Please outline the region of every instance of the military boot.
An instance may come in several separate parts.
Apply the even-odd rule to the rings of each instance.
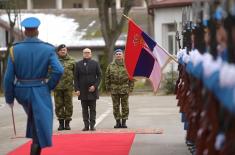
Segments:
[[[122,126],[120,127],[124,128],[127,128],[126,121],[126,119],[122,119]]]
[[[115,124],[114,128],[121,128],[121,122],[119,118],[117,121],[116,119],[116,126]]]
[[[32,143],[31,146],[31,148],[30,155],[40,155],[41,153],[41,149],[39,145],[40,144],[36,144]]]
[[[69,122],[70,124],[70,120],[65,120],[65,128],[63,129],[67,130],[71,130],[70,126]]]
[[[64,120],[63,119],[59,119],[59,124],[58,131],[63,130],[64,130]]]

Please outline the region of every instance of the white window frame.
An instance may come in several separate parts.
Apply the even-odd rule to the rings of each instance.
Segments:
[[[167,38],[166,36],[167,40],[166,43],[167,41],[167,48],[168,52],[174,54],[172,55],[176,55],[176,44],[175,33],[177,32],[170,31],[172,32],[167,32]],[[172,50],[174,51],[170,51],[169,46],[169,38],[168,40],[169,36],[172,36],[173,42],[173,46],[172,44],[173,49]]]

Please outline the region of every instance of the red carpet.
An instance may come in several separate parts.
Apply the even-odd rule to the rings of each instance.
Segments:
[[[133,141],[136,134],[132,133],[97,133],[95,134],[74,134],[54,135],[53,138],[53,147],[43,149],[41,155],[128,155]],[[7,155],[29,155],[29,150],[31,142],[29,142],[25,144],[14,150]]]

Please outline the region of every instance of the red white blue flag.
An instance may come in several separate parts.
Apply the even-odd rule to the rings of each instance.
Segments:
[[[162,72],[161,71],[170,59],[170,58],[169,54],[144,32],[131,20],[129,20],[128,33],[125,52],[125,63],[128,74],[130,79],[133,79],[133,77],[145,77],[151,80],[154,92],[156,92],[160,84]]]

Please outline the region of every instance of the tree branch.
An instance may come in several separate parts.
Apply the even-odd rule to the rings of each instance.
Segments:
[[[130,10],[131,10],[132,5],[133,7],[134,1],[135,0],[125,0],[123,12],[123,14],[128,15]],[[123,16],[122,15],[120,21],[117,26],[116,31],[117,32],[115,37],[117,37],[121,34],[122,30],[123,27],[126,21],[126,18]]]
[[[101,31],[105,42],[108,43],[109,40],[110,30],[109,18],[108,14],[109,16],[108,9],[108,3],[107,5],[106,0],[96,0],[97,6],[98,6],[99,16],[101,27]]]
[[[112,26],[111,30],[114,31],[115,31],[116,27],[117,29],[118,24],[117,17],[117,13],[116,2],[117,1],[113,0],[111,2],[111,12]]]

